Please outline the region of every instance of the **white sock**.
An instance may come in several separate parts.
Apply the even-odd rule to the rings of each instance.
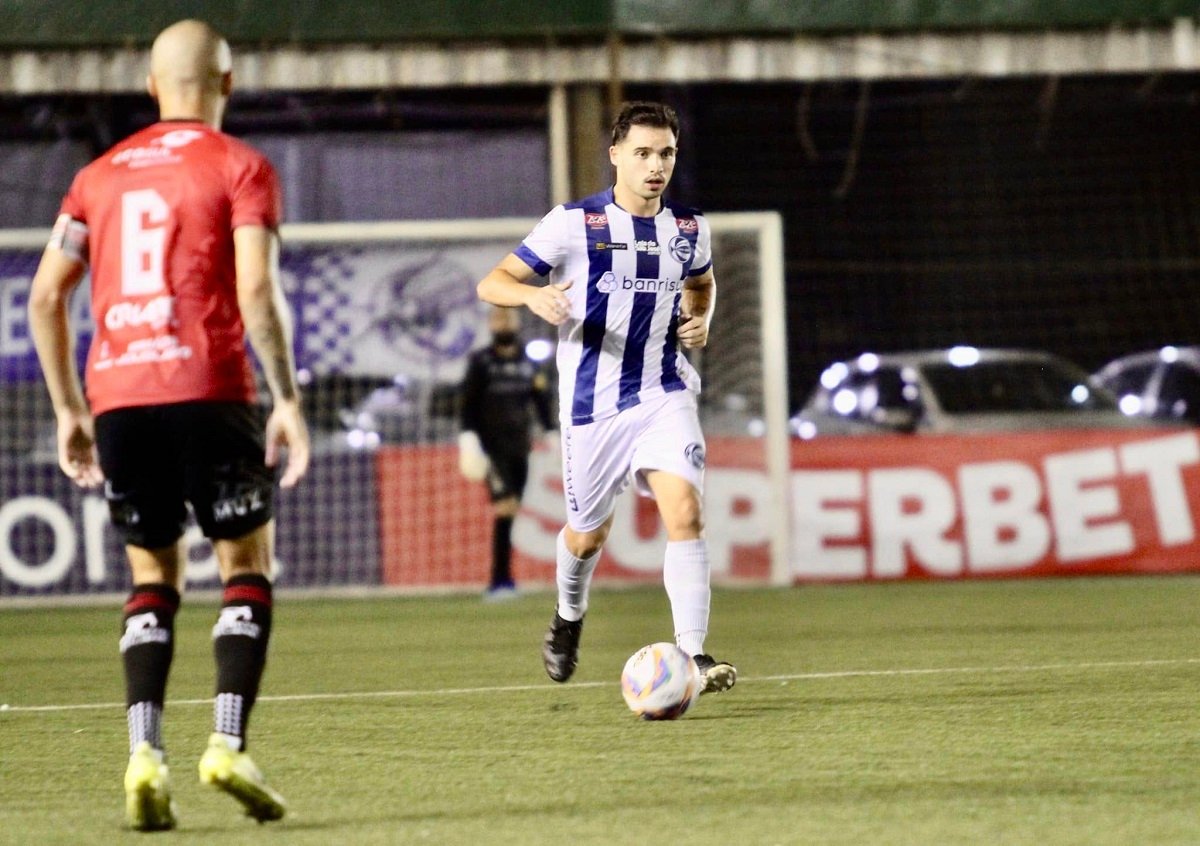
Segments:
[[[149,743],[153,749],[158,751],[161,761],[161,752],[163,748],[162,731],[162,706],[148,701],[135,703],[127,708],[127,720],[129,732],[130,754],[135,750],[139,743],[145,741]]]
[[[218,694],[215,700],[214,713],[214,731],[223,735],[235,751],[240,751],[242,747],[242,740],[244,705],[244,699],[242,695],[227,692]]]
[[[668,542],[666,546],[663,575],[664,583],[671,605],[677,645],[689,655],[702,654],[707,633],[711,600],[710,577],[710,567],[706,542],[702,538],[696,540]]]
[[[558,614],[563,620],[576,621],[582,618],[587,609],[591,578],[600,557],[600,550],[587,559],[576,558],[565,546],[565,529],[559,533],[556,543],[556,580],[558,592]]]

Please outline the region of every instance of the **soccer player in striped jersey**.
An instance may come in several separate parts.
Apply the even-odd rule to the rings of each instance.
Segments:
[[[679,125],[675,112],[663,103],[625,103],[614,122],[609,156],[617,177],[610,190],[553,208],[514,252],[503,259],[477,286],[480,298],[498,306],[523,306],[560,329],[558,351],[564,490],[568,517],[557,541],[557,607],[543,646],[544,667],[552,680],[566,682],[575,669],[591,578],[612,525],[615,499],[632,480],[642,495],[654,497],[668,536],[664,564],[664,582],[670,601],[677,644],[695,658],[705,679],[704,692],[726,691],[736,682],[736,668],[705,653],[711,597],[709,559],[703,533],[703,481],[705,442],[699,425],[696,400],[700,379],[680,348],[704,348],[716,298],[709,225],[701,213],[664,198],[675,165]],[[529,285],[534,276],[549,276],[547,286]]]

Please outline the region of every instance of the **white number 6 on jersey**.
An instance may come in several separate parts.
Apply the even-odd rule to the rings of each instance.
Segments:
[[[169,216],[170,209],[159,193],[151,188],[123,193],[121,200],[122,294],[129,296],[157,293],[165,287],[163,266],[166,235],[165,224]]]

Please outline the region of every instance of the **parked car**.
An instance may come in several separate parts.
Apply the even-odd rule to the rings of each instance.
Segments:
[[[791,420],[792,433],[802,438],[831,434],[926,433],[1027,430],[1065,428],[1124,428],[1144,426],[1149,422],[1122,414],[1115,396],[1095,384],[1085,370],[1057,356],[1037,351],[959,347],[948,349],[879,354],[869,353],[828,366],[804,407]]]
[[[1166,346],[1161,349],[1130,354],[1109,362],[1094,375],[1095,381],[1117,396],[1120,409],[1127,415],[1195,425],[1200,425],[1200,347],[1185,347]]]
[[[351,406],[342,408],[337,413],[343,430],[336,436],[352,449],[371,449],[386,443],[429,443],[452,440],[459,432],[458,405],[459,386],[397,376],[389,384],[376,387]]]

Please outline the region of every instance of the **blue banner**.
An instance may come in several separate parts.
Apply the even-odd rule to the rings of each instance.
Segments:
[[[40,380],[41,375],[29,328],[27,314],[29,289],[41,255],[41,249],[0,250],[0,384]],[[76,352],[81,368],[85,358],[94,325],[91,319],[87,281],[75,293],[71,302],[70,317],[76,336]]]
[[[52,461],[0,461],[0,597],[126,592],[131,585],[123,547],[109,522],[107,506],[98,491],[82,491],[73,485]],[[277,494],[276,584],[281,587],[310,587],[379,584],[380,578],[378,503],[374,455],[362,451],[316,456],[299,487]],[[188,547],[187,586],[198,588],[217,588],[219,580],[212,548],[193,524],[185,537]]]
[[[286,245],[281,255],[281,281],[296,323],[295,352],[298,367],[320,377],[332,373],[385,378],[400,376],[432,383],[455,383],[463,378],[468,353],[486,341],[486,307],[476,299],[475,285],[506,252],[508,245],[495,242],[465,242],[443,247],[385,244],[321,246]],[[27,313],[29,290],[41,250],[0,250],[0,384],[39,380],[40,372],[29,329]],[[71,300],[71,319],[80,366],[86,357],[94,326],[86,278]]]

